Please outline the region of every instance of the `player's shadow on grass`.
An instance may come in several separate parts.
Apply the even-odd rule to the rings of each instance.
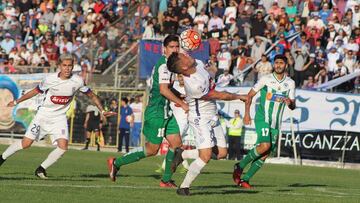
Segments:
[[[121,177],[148,177],[156,179],[161,179],[161,175],[155,175],[157,174],[149,175],[134,175],[122,174],[118,176]],[[80,176],[80,177],[85,178],[109,178],[109,175],[107,174],[83,174],[81,175]]]
[[[205,171],[206,172],[201,172],[201,174],[231,174],[232,176],[233,172],[219,172]]]
[[[191,194],[192,196],[201,195],[219,195],[236,194],[255,194],[259,193],[259,191],[249,190],[222,190],[218,191],[207,191],[195,192]]]
[[[320,184],[305,184],[299,183],[295,183],[287,186],[290,187],[325,187],[328,185]]]

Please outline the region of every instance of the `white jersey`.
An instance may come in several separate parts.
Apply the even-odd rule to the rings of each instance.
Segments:
[[[182,108],[171,101],[170,103],[170,107],[176,120],[179,127],[180,133],[181,136],[183,137],[187,134],[188,126],[187,114],[185,112]],[[178,80],[175,80],[173,84],[173,88],[183,95],[185,95],[185,88],[181,86]]]
[[[37,114],[45,116],[48,118],[55,118],[63,116],[65,117],[68,110],[70,106],[71,101],[73,97],[78,90],[84,93],[91,91],[85,84],[85,83],[81,77],[77,75],[72,75],[69,79],[63,80],[59,78],[59,73],[54,73],[45,78],[37,87],[38,93],[44,93],[45,97],[43,101],[38,110]]]
[[[189,117],[209,117],[210,119],[216,115],[217,111],[216,105],[215,101],[210,101],[199,99],[206,95],[215,88],[215,84],[209,73],[206,71],[205,66],[200,60],[196,60],[197,65],[196,68],[196,72],[192,74],[188,77],[184,75],[184,80],[186,96],[186,100],[189,105]]]

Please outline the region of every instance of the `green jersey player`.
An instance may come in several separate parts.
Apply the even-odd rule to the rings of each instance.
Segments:
[[[182,145],[179,128],[175,118],[171,114],[169,111],[169,100],[175,103],[187,112],[190,107],[180,99],[169,89],[171,76],[171,72],[167,68],[166,64],[168,56],[174,52],[179,52],[179,38],[175,35],[170,35],[165,38],[163,44],[164,54],[157,62],[153,70],[151,80],[151,87],[149,101],[145,111],[144,120],[143,133],[146,139],[145,147],[141,150],[128,153],[119,158],[109,158],[108,161],[109,174],[112,181],[116,181],[116,174],[122,166],[135,162],[146,157],[153,156],[157,154],[164,137],[167,139],[170,145],[168,152],[166,155],[166,161],[164,174],[160,183],[160,187],[177,187],[171,179],[172,173],[170,169],[170,165],[174,156],[174,149]]]
[[[269,154],[275,150],[276,146],[277,137],[279,133],[284,109],[287,105],[291,110],[295,109],[295,84],[293,80],[285,75],[285,71],[287,67],[287,60],[285,56],[281,55],[276,55],[274,62],[274,72],[261,78],[256,85],[252,88],[248,94],[248,99],[245,106],[244,124],[248,125],[251,124],[250,109],[252,99],[260,90],[260,105],[256,111],[255,120],[255,125],[257,136],[257,144],[239,163],[235,164],[233,175],[234,182],[242,187],[247,188],[251,187],[249,183],[250,178],[261,168]],[[241,176],[244,169],[250,163],[252,164],[246,174],[242,178]]]

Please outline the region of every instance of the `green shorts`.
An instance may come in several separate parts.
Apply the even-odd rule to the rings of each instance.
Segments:
[[[144,121],[143,132],[144,135],[147,141],[153,144],[161,144],[164,136],[175,134],[180,135],[180,131],[178,125],[174,116],[172,116],[168,119],[158,118],[150,118]]]
[[[271,151],[274,152],[276,148],[277,144],[277,140],[279,132],[279,130],[278,129],[270,128],[270,125],[267,123],[263,121],[255,121],[255,124],[257,136],[257,140],[256,144],[265,143],[271,143]]]

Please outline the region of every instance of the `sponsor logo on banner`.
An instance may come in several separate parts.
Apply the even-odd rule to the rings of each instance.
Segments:
[[[54,104],[64,105],[68,104],[71,100],[72,97],[70,96],[51,96],[50,99]]]

